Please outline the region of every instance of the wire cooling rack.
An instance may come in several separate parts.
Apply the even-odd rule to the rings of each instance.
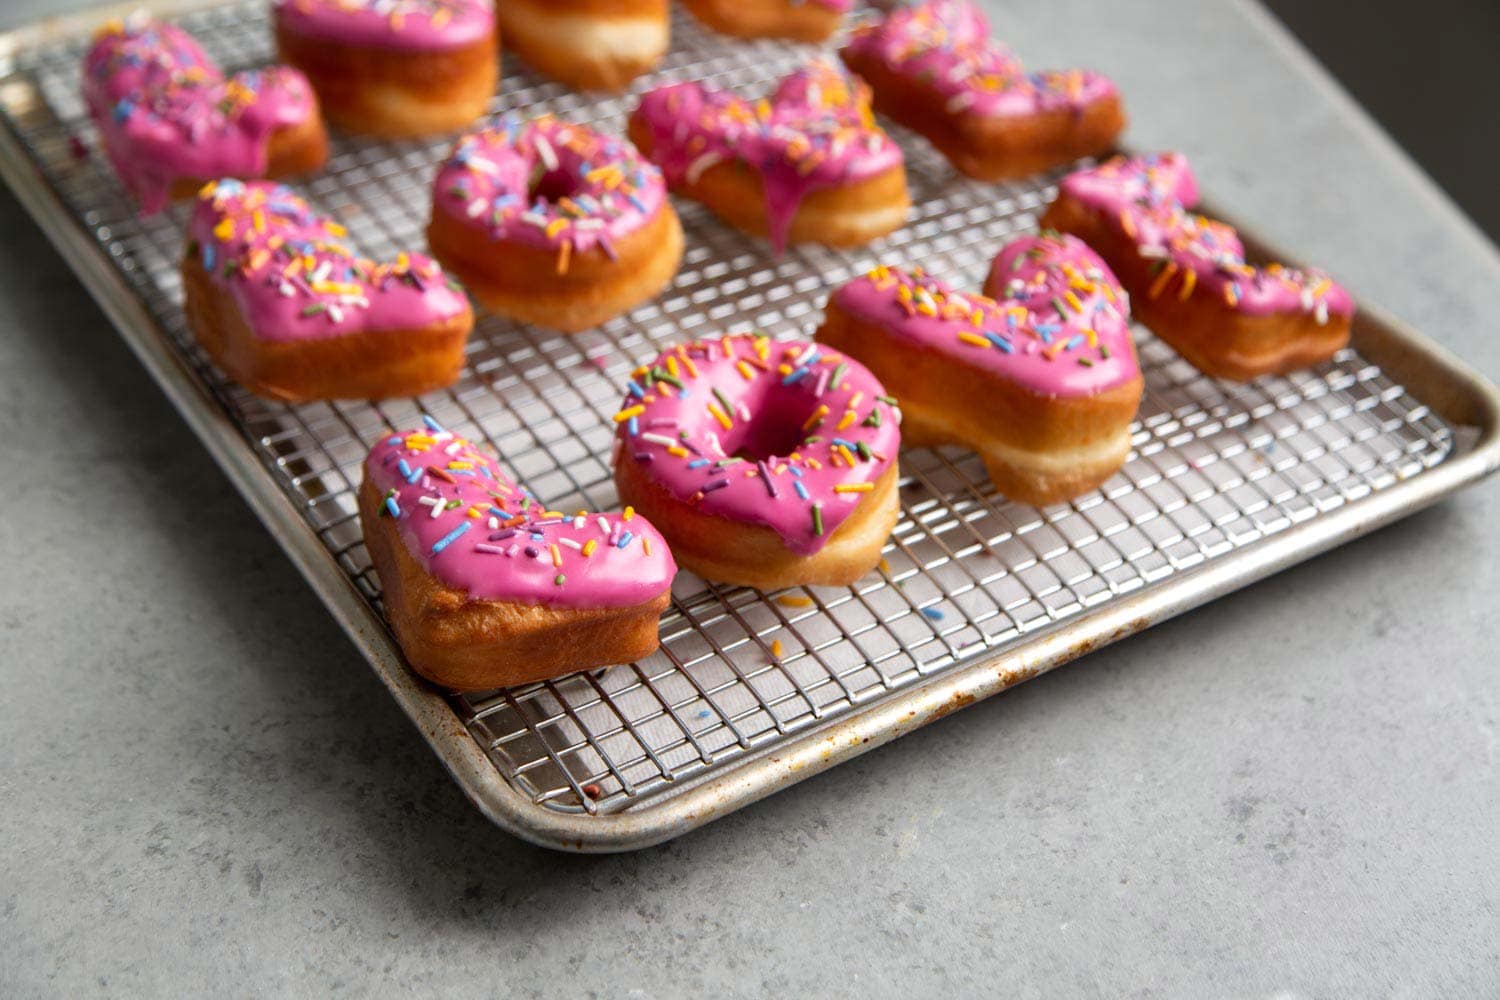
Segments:
[[[426,732],[474,798],[508,828],[552,845],[622,847],[663,838],[713,816],[715,809],[673,805],[687,788],[709,785],[731,809],[792,778],[750,768],[766,757],[946,675],[1036,650],[1040,638],[1142,594],[1158,594],[1156,616],[1208,599],[1224,582],[1170,592],[1209,565],[1226,564],[1233,586],[1276,568],[1257,546],[1427,473],[1455,451],[1455,428],[1378,366],[1352,349],[1314,370],[1237,386],[1206,379],[1146,332],[1136,333],[1146,385],[1129,463],[1099,491],[1045,510],[1009,503],[993,492],[980,461],[962,450],[906,450],[901,457],[902,516],[877,570],[853,586],[764,593],[680,576],[661,626],[662,650],[638,663],[493,693],[445,696],[463,731]],[[178,270],[186,206],[142,220],[106,165],[77,92],[87,34],[74,30],[11,48],[0,73],[0,104],[20,154],[36,168],[75,228],[145,308],[155,330],[255,452],[260,474],[236,479],[249,496],[279,492],[378,616],[381,596],[357,523],[355,492],[365,451],[387,429],[415,424],[422,413],[493,448],[516,476],[553,507],[610,509],[617,501],[608,464],[615,411],[626,372],[667,344],[752,327],[780,338],[809,336],[829,290],[879,261],[917,263],[960,286],[977,289],[991,257],[1010,235],[1029,229],[1053,192],[1055,176],[993,186],[958,179],[922,140],[893,128],[906,154],[914,206],[909,226],[872,246],[849,252],[802,246],[778,258],[689,203],[679,203],[688,243],[680,274],[659,300],[585,334],[565,337],[482,315],[456,386],[412,400],[286,406],[257,398],[224,379],[192,341],[184,323]],[[422,245],[432,179],[451,138],[392,143],[335,138],[328,170],[299,184],[314,204],[344,222],[361,251],[377,258]],[[667,79],[696,79],[759,94],[813,52],[800,46],[723,40],[678,17],[672,54],[634,93]],[[619,133],[634,99],[578,95],[529,75],[510,57],[494,110],[544,111]],[[185,10],[179,20],[229,70],[273,59],[264,3]],[[560,812],[608,827],[613,815],[645,815],[650,831],[588,834],[545,818]],[[1490,469],[1490,464],[1392,505],[1383,518],[1403,513]],[[1356,529],[1329,521],[1322,541],[1302,540],[1274,561],[1294,562]],[[398,669],[384,676],[398,696],[437,699]],[[329,578],[308,574],[338,612]],[[478,747],[489,765],[453,763]],[[899,725],[880,723],[876,743],[900,733]],[[357,639],[360,623],[346,613],[340,619]],[[514,791],[496,804],[496,779]]]

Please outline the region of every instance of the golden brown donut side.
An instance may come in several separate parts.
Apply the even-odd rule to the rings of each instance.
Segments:
[[[227,375],[258,394],[290,402],[330,399],[372,399],[411,396],[452,384],[458,377],[464,358],[464,344],[473,322],[469,312],[425,329],[381,330],[319,338],[271,341],[255,336],[241,316],[232,295],[213,282],[190,247],[181,264],[188,327],[213,360]]]
[[[386,138],[401,138],[459,129],[484,114],[497,86],[499,67],[499,32],[470,44],[443,51],[400,51],[348,45],[304,36],[279,23],[275,29],[279,58],[301,70],[308,78],[329,121],[350,132]]]
[[[1332,315],[1324,326],[1310,313],[1255,316],[1230,308],[1222,299],[1200,287],[1184,286],[1180,281],[1158,288],[1150,259],[1141,256],[1133,241],[1101,217],[1065,194],[1060,194],[1041,219],[1042,226],[1078,235],[1105,259],[1130,294],[1133,315],[1195,367],[1209,376],[1242,382],[1267,374],[1283,374],[1324,362],[1348,344],[1352,323],[1351,317]]]
[[[647,478],[637,462],[616,462],[615,480],[622,503],[628,504],[654,524],[670,526],[672,553],[679,565],[707,579],[769,591],[802,585],[846,586],[854,583],[879,564],[880,554],[899,517],[898,470],[894,463],[882,474],[849,517],[829,537],[823,548],[810,556],[792,553],[774,530],[758,525],[737,523],[705,513],[675,497]]]
[[[935,352],[895,338],[878,325],[859,320],[831,301],[815,339],[860,360],[901,403],[903,445],[917,447],[960,443],[981,455],[997,491],[1012,499],[1037,506],[1060,502],[1098,487],[1121,467],[1130,449],[1129,428],[1139,406],[1143,385],[1140,377],[1092,396],[1070,397],[1045,396],[974,366],[956,364]]]
[[[778,38],[809,43],[823,42],[836,31],[844,16],[842,12],[805,0],[683,0],[683,4],[695,18],[714,31],[739,38]]]
[[[874,109],[924,136],[961,172],[976,179],[993,182],[1028,176],[1111,150],[1128,121],[1118,94],[1088,104],[1079,110],[1056,108],[1028,116],[988,116],[967,112],[949,113],[942,96],[897,73],[881,60],[846,50],[840,55],[849,69],[872,86]]]
[[[669,9],[667,0],[500,0],[495,10],[507,47],[540,74],[574,89],[622,91],[633,79],[655,67],[670,45]]]
[[[602,666],[626,663],[645,657],[659,646],[658,622],[670,601],[669,591],[648,602],[624,609],[571,609],[472,599],[467,593],[444,586],[411,556],[392,519],[379,517],[380,498],[367,480],[358,490],[359,513],[365,542],[381,582],[385,613],[413,670],[436,684],[458,690],[482,690],[526,683]]]
[[[836,247],[858,247],[900,228],[907,220],[911,204],[903,166],[898,165],[877,175],[845,185],[810,192],[799,203],[791,224],[788,243],[815,243]],[[728,160],[707,168],[694,180],[685,180],[672,188],[674,192],[702,204],[725,222],[751,235],[766,237],[769,231],[766,196],[761,175],[738,161]],[[628,126],[629,140],[649,159],[653,144],[650,130],[632,116]]]
[[[565,271],[559,272],[558,252],[515,242],[497,242],[443,210],[435,210],[426,233],[431,254],[449,271],[458,277],[477,300],[494,313],[568,333],[589,329],[654,297],[670,282],[677,270],[683,251],[683,234],[676,212],[665,200],[655,218],[614,245],[615,260],[598,247],[570,256]]]

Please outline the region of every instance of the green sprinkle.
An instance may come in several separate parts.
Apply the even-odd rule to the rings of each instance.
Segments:
[[[1078,364],[1087,367],[1093,367],[1094,361],[1086,357],[1078,358]]]
[[[1103,359],[1109,359],[1111,356],[1109,349],[1107,345],[1101,344],[1099,347],[1100,354]]]
[[[862,422],[862,426],[876,427],[880,427],[882,423],[882,419],[878,407],[871,409],[869,414]]]
[[[733,407],[726,397],[719,388],[713,387],[711,391],[720,404],[727,416],[733,418],[735,414]]]
[[[561,586],[565,584],[566,580],[565,574],[558,573],[554,580],[554,584],[557,586]]]
[[[685,386],[679,379],[662,369],[658,368],[654,368],[651,372],[657,380],[666,382],[680,389]]]
[[[1055,296],[1051,298],[1051,303],[1060,317],[1065,317],[1067,313],[1065,306],[1061,299]]]
[[[866,442],[861,441],[857,443],[856,448],[862,459],[869,461],[873,460],[873,453]]]
[[[301,317],[309,317],[317,315],[326,311],[327,306],[323,303],[315,303],[304,307],[300,312]]]
[[[461,506],[461,501],[457,499],[452,499],[444,505],[444,510],[451,510]]]
[[[829,383],[829,388],[834,390],[838,389],[847,370],[847,363],[841,361],[835,368]]]
[[[897,400],[895,397],[887,395],[881,395],[876,397],[877,400],[881,401],[893,406],[897,405]]]
[[[821,503],[814,503],[811,512],[813,531],[815,535],[821,537],[824,533]]]

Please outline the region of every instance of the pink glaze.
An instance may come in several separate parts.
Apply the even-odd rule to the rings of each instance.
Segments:
[[[475,599],[577,609],[627,608],[653,600],[669,589],[677,568],[669,547],[650,522],[627,509],[623,515],[550,511],[506,475],[473,444],[431,423],[427,428],[388,435],[376,445],[365,462],[365,478],[381,496],[381,518],[395,517],[400,538],[413,558],[438,581]]]
[[[277,25],[297,35],[351,46],[406,51],[444,51],[471,45],[489,39],[494,33],[495,16],[490,0],[275,0],[274,13]]]
[[[173,182],[183,179],[264,176],[268,166],[268,142],[275,129],[300,125],[316,116],[316,103],[306,79],[298,71],[282,66],[243,72],[226,79],[189,34],[175,26],[139,15],[104,26],[85,59],[83,92],[90,114],[103,137],[106,152],[125,186],[141,201],[143,213],[151,214],[165,207]]]
[[[1118,94],[1111,80],[1088,70],[1044,71],[1028,75],[1017,58],[1004,46],[989,38],[990,24],[980,9],[968,0],[932,0],[928,3],[891,10],[883,19],[856,28],[843,52],[848,56],[878,60],[915,86],[929,89],[939,96],[947,113],[993,117],[1026,116],[1062,108],[1079,109]]]
[[[999,299],[957,293],[933,278],[881,266],[839,288],[831,302],[860,321],[878,325],[893,336],[939,354],[958,364],[973,365],[1045,397],[1089,397],[1140,377],[1128,325],[1129,299],[1106,264],[1081,241],[1069,235],[1022,236],[1006,246],[995,259],[987,287],[997,292]]]
[[[1330,315],[1351,316],[1355,308],[1350,294],[1321,271],[1286,268],[1278,264],[1256,269],[1245,262],[1243,245],[1233,227],[1189,212],[1198,200],[1198,186],[1187,160],[1179,153],[1141,158],[1117,157],[1100,166],[1071,174],[1062,181],[1061,192],[1101,217],[1112,229],[1134,242],[1141,256],[1160,261],[1158,278],[1148,293],[1153,299],[1172,284],[1176,295],[1182,287],[1202,287],[1218,297],[1232,310],[1255,316],[1291,313],[1313,313],[1321,325]]]
[[[434,208],[497,241],[514,241],[541,248],[560,249],[565,242],[576,253],[597,247],[613,258],[613,245],[653,220],[665,205],[665,186],[660,170],[646,161],[628,142],[547,116],[523,123],[510,116],[459,139],[434,184]]]
[[[775,530],[790,551],[804,556],[818,552],[853,510],[868,488],[895,462],[900,442],[899,411],[874,376],[859,362],[812,343],[777,343],[765,337],[738,335],[680,345],[634,373],[617,416],[618,462],[635,462],[649,480],[706,514]]]
[[[817,62],[785,78],[770,99],[751,103],[727,91],[714,90],[697,83],[675,83],[645,93],[634,117],[652,134],[651,158],[660,165],[671,187],[694,182],[705,169],[725,161],[736,161],[758,172],[764,184],[769,239],[777,251],[784,249],[797,208],[808,193],[864,180],[903,166],[900,148],[875,124],[869,108],[868,88],[827,62]]]
[[[421,254],[403,254],[395,264],[378,264],[355,256],[343,241],[344,228],[313,211],[286,187],[272,182],[225,179],[208,185],[199,195],[189,229],[190,244],[214,284],[230,292],[252,333],[267,341],[330,337],[372,330],[422,329],[468,312],[466,295],[446,278],[439,265]]]

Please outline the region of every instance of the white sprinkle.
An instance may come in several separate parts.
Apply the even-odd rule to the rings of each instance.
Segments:
[[[696,183],[704,171],[718,163],[723,159],[722,155],[714,151],[702,153],[689,165],[685,173],[685,178],[688,183]]]
[[[492,516],[487,519],[487,527],[491,530],[498,530],[499,526],[499,518]]]
[[[484,213],[488,209],[488,204],[483,198],[477,198],[470,202],[466,209],[466,215],[470,218],[474,218]]]
[[[582,546],[580,543],[573,539],[559,536],[557,539],[557,543],[576,550],[581,550]]]
[[[607,535],[610,529],[610,525],[607,519],[601,515],[597,517],[596,522],[600,532]]]
[[[550,171],[558,170],[559,162],[552,146],[544,136],[538,133],[534,137],[534,143],[546,169]]]
[[[666,447],[672,447],[677,445],[677,442],[666,436],[649,432],[643,432],[638,436],[644,441]]]

